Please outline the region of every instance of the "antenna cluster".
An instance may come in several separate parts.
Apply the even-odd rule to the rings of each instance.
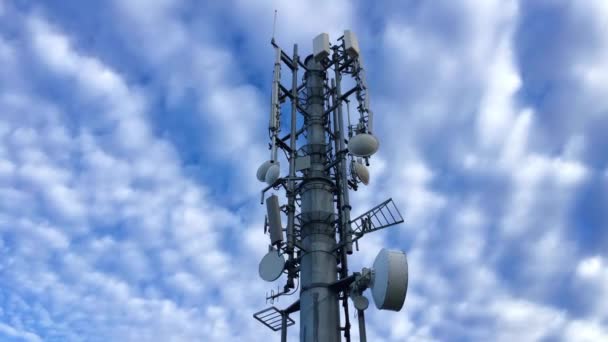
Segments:
[[[291,57],[275,43],[273,26],[272,46],[275,52],[268,128],[270,157],[257,169],[257,179],[267,184],[261,194],[261,203],[267,205],[263,231],[269,235],[268,252],[260,262],[259,273],[263,280],[272,282],[285,275],[283,290],[271,293],[269,298],[272,302],[279,297],[296,293],[298,283],[300,298],[283,310],[271,307],[254,314],[255,318],[275,331],[282,330],[282,341],[286,340],[286,328],[294,323],[289,314],[300,311],[300,341],[340,341],[342,332],[346,341],[350,341],[349,297],[357,311],[361,340],[365,341],[364,311],[369,303],[363,292],[369,288],[378,309],[398,311],[402,308],[407,290],[408,275],[406,254],[401,251],[381,250],[372,268],[364,268],[359,272],[348,273],[348,256],[353,253],[353,243],[358,250],[358,240],[368,233],[402,223],[403,219],[391,198],[352,220],[349,190],[358,191],[360,184],[366,185],[370,182],[369,161],[379,148],[379,142],[373,131],[374,116],[370,106],[369,93],[358,42],[354,33],[348,30],[331,45],[328,33],[322,33],[313,39],[313,53],[302,60],[295,44]],[[281,84],[283,67],[291,74],[291,85]],[[265,197],[270,190],[284,191],[286,203],[282,205],[278,195],[273,193]],[[350,113],[351,96],[355,99],[357,116],[351,120]],[[349,77],[352,88],[342,93],[343,77]],[[281,175],[281,161],[288,165],[288,174]],[[339,303],[344,311],[344,325],[340,324]],[[346,126],[343,106],[347,108]],[[283,226],[283,216],[287,222]]]

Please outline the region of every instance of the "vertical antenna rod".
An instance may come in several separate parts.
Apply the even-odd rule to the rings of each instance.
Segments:
[[[271,40],[274,44],[275,40],[275,32],[276,26],[277,14],[277,10],[275,9],[274,14],[273,25],[272,34],[272,38]]]
[[[291,110],[290,129],[289,176],[287,190],[287,196],[288,200],[287,209],[287,218],[288,220],[286,229],[287,241],[287,247],[286,252],[290,265],[294,261],[294,245],[295,239],[294,235],[295,215],[295,210],[296,184],[295,180],[296,174],[295,167],[296,149],[297,151],[296,142],[297,100],[291,100]],[[294,69],[292,73],[292,85],[291,94],[292,98],[297,99],[298,93],[297,94],[298,58],[298,45],[295,43],[293,50]],[[285,291],[294,287],[294,272],[288,272],[288,278]]]
[[[347,254],[352,254],[352,234],[350,220],[350,212],[351,208],[349,198],[349,192],[347,180],[346,163],[346,154],[342,108],[342,104],[341,81],[342,77],[339,68],[335,67],[335,90],[337,101],[337,109],[336,107],[338,127],[339,131],[334,133],[339,141],[339,149],[336,153],[336,157],[339,161],[338,167],[340,174],[340,189],[342,200],[340,211],[342,215],[340,220],[342,228],[342,240],[346,243],[345,250]],[[339,63],[338,54],[334,53],[333,58],[336,65]]]
[[[343,148],[340,143],[340,134],[337,133],[341,131],[339,123],[339,115],[336,109],[333,112],[333,130],[335,135],[334,142],[334,148],[337,157],[338,152]],[[341,182],[348,180],[342,178],[343,176],[341,171],[337,171],[335,175],[337,191],[336,192],[336,205],[340,213],[344,199]],[[347,342],[350,342],[350,323],[348,303],[348,296],[343,296],[343,307],[345,319],[345,328],[344,335]],[[346,249],[342,249],[339,254],[340,262],[340,279],[345,279],[348,275],[348,262]],[[344,241],[344,227],[342,223],[343,218],[339,218],[338,223],[338,233],[342,241]],[[338,104],[338,98],[337,91],[332,91],[332,105]],[[332,79],[330,84],[332,89],[337,90],[335,79]],[[337,166],[339,168],[344,163],[340,162]]]

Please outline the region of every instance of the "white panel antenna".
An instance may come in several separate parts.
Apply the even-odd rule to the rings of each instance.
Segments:
[[[347,54],[353,58],[355,58],[359,57],[359,51],[360,53],[358,41],[356,36],[353,32],[349,30],[345,30],[344,33],[344,38],[345,50]]]
[[[329,56],[330,54],[329,35],[326,33],[322,33],[313,39],[313,54],[314,58],[317,62],[323,60]]]
[[[267,198],[266,203],[267,210],[268,224],[270,236],[270,245],[280,244],[283,240],[283,231],[281,219],[281,212],[278,200],[278,196],[273,194]]]

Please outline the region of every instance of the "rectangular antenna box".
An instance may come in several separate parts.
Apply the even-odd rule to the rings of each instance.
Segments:
[[[354,58],[358,57],[360,52],[359,47],[358,41],[356,36],[353,32],[349,30],[345,30],[344,33],[344,37],[345,49],[347,54]]]
[[[322,33],[314,38],[313,43],[313,54],[316,62],[318,62],[326,58],[330,55],[329,36],[327,33]]]
[[[266,199],[267,212],[268,222],[271,244],[273,245],[279,242],[283,241],[283,235],[281,219],[281,212],[278,200],[278,196],[273,194]]]

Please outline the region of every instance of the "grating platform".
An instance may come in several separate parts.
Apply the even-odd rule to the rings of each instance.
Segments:
[[[385,201],[356,218],[350,221],[354,226],[353,231],[361,235],[404,222],[403,218],[391,198]]]
[[[275,307],[273,306],[258,312],[253,315],[253,317],[272,330],[277,331],[281,330],[282,322],[282,313]],[[289,316],[286,316],[287,322],[287,327],[296,324]]]

